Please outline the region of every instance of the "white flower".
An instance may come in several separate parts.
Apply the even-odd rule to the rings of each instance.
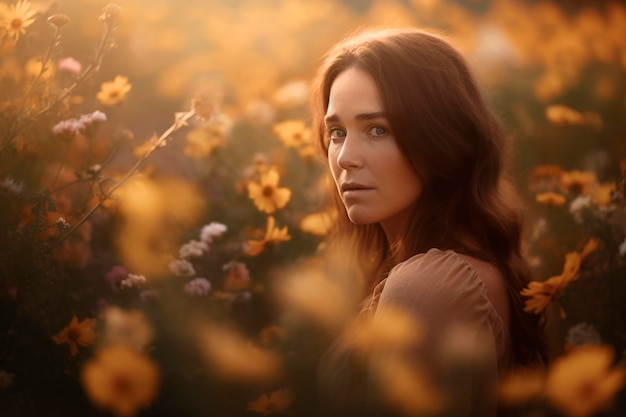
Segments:
[[[583,209],[590,207],[591,203],[591,196],[579,196],[573,200],[570,204],[569,210],[574,218],[578,223],[582,223],[582,215],[581,213]]]
[[[15,182],[12,178],[8,177],[6,177],[0,183],[0,187],[4,188],[11,192],[15,194],[19,194],[22,193],[24,186],[23,184],[19,184]]]
[[[215,222],[211,222],[210,224],[204,226],[201,231],[200,236],[201,240],[208,243],[212,242],[213,238],[221,236],[227,230],[227,226],[223,224]]]
[[[274,94],[272,98],[275,104],[279,107],[287,109],[290,109],[306,105],[309,98],[309,83],[303,80],[295,80],[287,83],[280,87]]]
[[[195,275],[195,270],[192,264],[188,261],[184,259],[179,259],[174,261],[169,264],[169,268],[171,272],[178,276],[189,277]]]
[[[619,245],[619,252],[620,256],[622,256],[626,255],[626,237],[623,242]]]
[[[578,346],[586,344],[601,344],[601,340],[600,336],[596,330],[593,326],[585,322],[573,326],[569,328],[566,338],[566,342],[574,346]]]
[[[127,278],[121,281],[120,286],[122,289],[136,287],[140,286],[146,282],[146,278],[142,275],[128,274]]]
[[[184,289],[188,294],[192,295],[203,296],[208,294],[211,288],[211,283],[205,278],[196,278],[186,283]]]
[[[194,257],[199,257],[203,255],[203,253],[209,251],[209,247],[207,243],[203,241],[192,240],[182,245],[179,250],[179,257],[182,259],[186,259]]]
[[[0,370],[0,389],[4,389],[9,387],[13,384],[14,374],[12,374],[6,371],[2,370]]]

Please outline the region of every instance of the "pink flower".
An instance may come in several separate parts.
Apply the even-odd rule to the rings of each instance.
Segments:
[[[69,72],[75,75],[79,75],[82,69],[82,64],[78,61],[72,57],[69,57],[59,60],[58,65],[58,69],[60,70]]]

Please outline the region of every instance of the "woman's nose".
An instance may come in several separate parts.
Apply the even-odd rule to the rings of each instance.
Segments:
[[[337,156],[337,165],[343,169],[347,169],[362,166],[362,157],[360,148],[356,137],[348,135],[347,134],[344,140],[343,140],[341,148]]]

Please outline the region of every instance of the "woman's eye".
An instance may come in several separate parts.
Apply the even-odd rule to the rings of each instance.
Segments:
[[[369,134],[373,136],[381,136],[387,133],[387,130],[384,128],[380,126],[375,126],[370,129]]]
[[[329,130],[329,136],[331,140],[333,139],[342,138],[346,135],[344,130],[337,128],[332,128],[330,129]]]

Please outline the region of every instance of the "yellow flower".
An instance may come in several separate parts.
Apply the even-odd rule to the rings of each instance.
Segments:
[[[545,192],[536,195],[535,200],[539,203],[544,204],[550,207],[556,206],[560,206],[565,204],[566,198],[561,194],[553,192]]]
[[[113,345],[101,349],[92,360],[87,363],[82,370],[82,383],[87,395],[94,404],[102,408],[111,410],[117,417],[130,417],[136,415],[140,408],[148,406],[156,397],[160,382],[159,371],[155,363],[144,355],[128,347],[117,345]]]
[[[588,172],[574,170],[567,172],[563,172],[560,179],[561,185],[566,189],[575,194],[588,194],[590,189],[594,186],[596,182],[596,178],[595,174]]]
[[[539,165],[533,168],[533,175],[536,179],[553,178],[558,178],[561,176],[562,170],[560,166],[547,164],[545,165]]]
[[[278,183],[280,178],[277,170],[273,168],[262,174],[259,183],[250,181],[247,185],[249,198],[251,198],[256,206],[259,210],[268,214],[274,213],[278,209],[282,208],[290,201],[291,191],[287,188],[277,188]]]
[[[530,368],[520,368],[510,372],[503,378],[498,387],[498,396],[502,404],[512,406],[521,405],[543,396],[545,384],[545,376],[542,370]]]
[[[306,216],[301,220],[300,225],[300,230],[319,236],[325,236],[332,226],[337,216],[336,210],[326,210],[324,211],[310,214]]]
[[[1,24],[7,35],[15,41],[19,40],[19,36],[25,33],[25,29],[33,23],[37,12],[31,9],[30,1],[26,0],[19,0],[13,5],[6,8],[0,16],[1,18],[0,24]]]
[[[551,105],[546,108],[545,113],[547,120],[556,125],[562,126],[569,125],[581,125],[585,123],[585,118],[583,114],[566,106],[562,105]]]
[[[569,417],[586,417],[610,407],[614,395],[623,388],[626,382],[626,369],[622,366],[612,368],[614,354],[611,347],[603,345],[586,345],[573,350],[569,354],[559,357],[554,361],[549,369],[546,384],[546,396],[551,403]]]
[[[78,345],[85,346],[90,345],[95,343],[95,336],[94,327],[96,323],[96,319],[85,319],[79,323],[76,315],[74,315],[69,325],[52,337],[53,341],[57,344],[67,343],[69,346],[71,355],[74,356],[78,353]]]
[[[200,126],[188,132],[184,149],[184,154],[192,158],[202,158],[211,154],[214,149],[226,146],[225,140],[221,133],[210,126]]]
[[[102,105],[111,106],[115,105],[123,101],[127,94],[131,90],[132,86],[128,81],[129,78],[117,75],[113,81],[102,83],[101,88],[97,95],[97,99]]]
[[[594,203],[600,206],[608,206],[612,201],[612,195],[616,188],[614,183],[601,183],[597,188],[593,194],[593,199]]]
[[[265,248],[278,242],[287,241],[291,239],[286,226],[281,229],[275,227],[275,220],[273,216],[269,216],[267,222],[267,227],[265,236],[261,241],[248,240],[247,244],[248,244],[247,254],[250,256],[255,256],[261,253]]]
[[[566,254],[562,274],[552,277],[544,282],[540,282],[534,281],[529,283],[528,287],[521,291],[521,295],[532,297],[525,301],[525,306],[524,311],[538,314],[546,307],[549,302],[559,297],[562,290],[566,287],[569,282],[578,279],[581,264],[584,259],[600,245],[598,239],[591,238],[580,253],[575,251]]]
[[[293,402],[293,392],[289,389],[283,389],[272,392],[269,396],[267,394],[263,394],[257,398],[258,399],[248,405],[247,410],[258,413],[264,416],[275,413],[283,413],[290,407]]]
[[[279,123],[277,123],[273,126],[273,130],[286,147],[299,148],[308,144],[312,143],[313,137],[312,131],[303,120],[286,120]]]

